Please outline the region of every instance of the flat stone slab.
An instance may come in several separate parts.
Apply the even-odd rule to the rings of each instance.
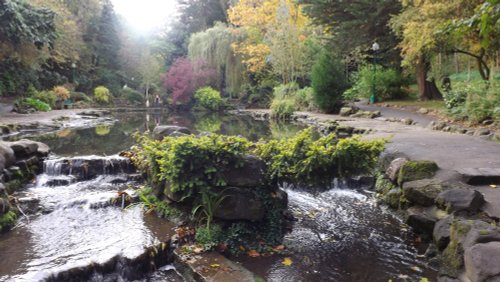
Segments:
[[[500,184],[500,168],[463,168],[458,170],[458,172],[463,178],[466,183],[474,185],[483,184]]]
[[[487,214],[490,218],[500,219],[500,184],[498,187],[494,188],[490,186],[485,185],[483,186],[474,186],[473,189],[483,194],[485,202],[481,208],[481,210]]]
[[[195,253],[189,254],[182,254],[178,248],[174,252],[176,259],[176,264],[180,264],[180,267],[175,266],[180,270],[183,276],[187,275],[196,281],[217,282],[231,282],[235,281],[240,282],[252,282],[256,281],[256,276],[251,272],[245,268],[229,260],[217,252],[208,252],[196,254]]]

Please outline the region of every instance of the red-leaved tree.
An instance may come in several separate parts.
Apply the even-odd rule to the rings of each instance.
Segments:
[[[189,58],[181,57],[176,59],[166,74],[162,76],[163,83],[166,89],[172,93],[172,101],[173,105],[181,104],[185,105],[190,103],[194,95],[194,92],[201,87],[213,84],[216,76],[216,70],[208,66],[206,62],[202,61],[191,61]]]

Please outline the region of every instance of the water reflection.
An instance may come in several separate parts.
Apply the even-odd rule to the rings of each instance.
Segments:
[[[94,128],[74,129],[67,128],[57,132],[42,135],[34,138],[45,143],[57,154],[63,156],[86,155],[94,154],[99,155],[112,155],[129,148],[134,144],[133,133],[137,131],[144,132],[150,132],[158,125],[174,125],[183,126],[201,132],[211,132],[229,135],[240,135],[252,141],[256,141],[262,138],[266,139],[273,138],[289,138],[305,127],[294,124],[286,124],[263,121],[256,121],[248,117],[232,116],[213,113],[169,113],[165,111],[158,110],[149,112],[137,112],[115,113],[117,121],[114,125],[100,125]]]

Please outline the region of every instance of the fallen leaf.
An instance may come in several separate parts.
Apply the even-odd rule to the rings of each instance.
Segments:
[[[239,246],[240,251],[245,251],[246,250],[245,247],[241,246]]]
[[[411,270],[412,270],[416,272],[422,272],[422,269],[417,266],[413,266],[412,268],[411,266]]]
[[[215,268],[219,268],[220,266],[220,264],[211,264],[210,267]]]
[[[293,262],[291,259],[292,258],[290,258],[286,257],[288,258],[284,258],[282,262],[283,265],[287,266],[291,266]]]
[[[408,275],[400,274],[398,276],[399,279],[407,279],[410,277]]]
[[[250,250],[247,254],[249,255],[247,256],[254,257],[258,257],[261,255],[255,250]]]
[[[197,246],[195,247],[191,250],[195,253],[199,253],[203,252],[204,248],[203,250],[203,247]]]
[[[282,251],[286,248],[285,247],[284,245],[279,245],[273,248],[273,250],[277,252]]]

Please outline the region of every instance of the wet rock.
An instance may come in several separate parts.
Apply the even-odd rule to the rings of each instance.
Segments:
[[[8,196],[7,191],[3,183],[0,182],[0,198],[7,198]]]
[[[455,218],[451,215],[450,215],[436,222],[433,232],[433,238],[437,248],[440,251],[444,250],[448,245],[450,241],[450,231],[451,225],[454,219]]]
[[[38,148],[38,142],[31,141],[26,139],[23,139],[18,141],[12,142],[8,142],[8,144],[14,152],[14,153],[17,158],[21,158],[28,157],[33,155],[37,152]]]
[[[398,152],[394,152],[384,151],[380,156],[378,162],[378,166],[381,171],[386,171],[390,165],[392,161],[398,158],[403,158],[410,159],[404,153]]]
[[[265,184],[266,178],[266,173],[267,167],[264,161],[257,157],[252,155],[245,155],[243,158],[241,167],[235,167],[233,163],[224,167],[220,170],[221,178],[225,181],[227,186],[240,187],[259,187]]]
[[[437,245],[430,243],[424,254],[425,257],[430,258],[434,257],[438,254],[438,250],[436,246]]]
[[[10,211],[10,204],[7,199],[3,198],[0,198],[0,216],[4,215],[5,214]]]
[[[421,180],[412,181],[403,183],[403,193],[406,199],[411,203],[423,206],[431,206],[434,204],[434,200],[443,189],[439,181],[432,179],[423,179]]]
[[[438,169],[438,167],[436,163],[432,161],[422,160],[417,161],[409,161],[404,164],[399,171],[398,180],[398,184],[401,185],[405,182],[424,179],[427,178],[432,178],[435,174]]]
[[[32,197],[21,197],[23,198],[18,198],[17,200],[22,211],[26,214],[35,214],[41,210],[40,201],[40,199]]]
[[[392,161],[386,171],[386,174],[389,179],[390,180],[394,183],[396,182],[398,175],[399,172],[402,166],[407,162],[408,162],[408,159],[403,157],[404,158],[397,158]]]
[[[92,179],[100,175],[113,175],[125,173],[135,173],[135,168],[128,158],[116,156],[102,157],[104,156],[83,156],[85,157],[65,158],[46,160],[44,163],[44,172],[51,176],[66,175],[72,175],[78,180],[87,180]]]
[[[185,127],[170,125],[159,125],[155,127],[153,131],[153,135],[154,139],[158,140],[162,140],[164,137],[168,136],[172,136],[174,133],[178,135],[180,133],[188,135],[192,134],[192,131]]]
[[[99,111],[93,110],[89,110],[87,111],[83,111],[76,114],[83,116],[96,117],[102,117],[110,114],[111,113],[110,111],[100,110]]]
[[[406,223],[413,228],[415,232],[420,234],[424,239],[428,239],[432,238],[432,235],[436,222],[440,219],[444,217],[435,207],[427,207],[415,206],[407,209],[407,214]]]
[[[69,185],[69,184],[74,182],[75,179],[72,177],[63,177],[61,178],[53,178],[44,183],[44,185],[49,186],[64,186]]]
[[[15,163],[16,158],[15,157],[14,151],[12,150],[7,142],[4,142],[0,141],[0,171],[1,171],[5,168],[7,168]]]
[[[259,221],[264,217],[265,213],[264,204],[260,198],[252,190],[241,188],[231,187],[226,190],[224,194],[226,197],[215,213],[215,217],[225,220],[242,220]]]
[[[479,282],[493,281],[500,281],[500,242],[489,242],[491,243],[478,244],[465,251],[465,257],[464,255],[466,274],[471,281]]]
[[[46,157],[50,154],[51,150],[48,145],[45,144],[40,142],[35,142],[38,144],[37,155],[40,157]]]
[[[439,131],[444,129],[447,125],[447,123],[443,122],[434,122],[434,121],[430,123],[430,125],[433,130],[437,130]]]
[[[444,209],[448,212],[465,211],[476,213],[484,203],[484,198],[482,194],[477,191],[470,189],[459,188],[445,191],[440,193],[436,198],[436,202],[439,207]]]
[[[480,136],[489,135],[491,133],[489,129],[483,128],[479,128],[481,129],[477,129],[474,133],[474,136]]]

